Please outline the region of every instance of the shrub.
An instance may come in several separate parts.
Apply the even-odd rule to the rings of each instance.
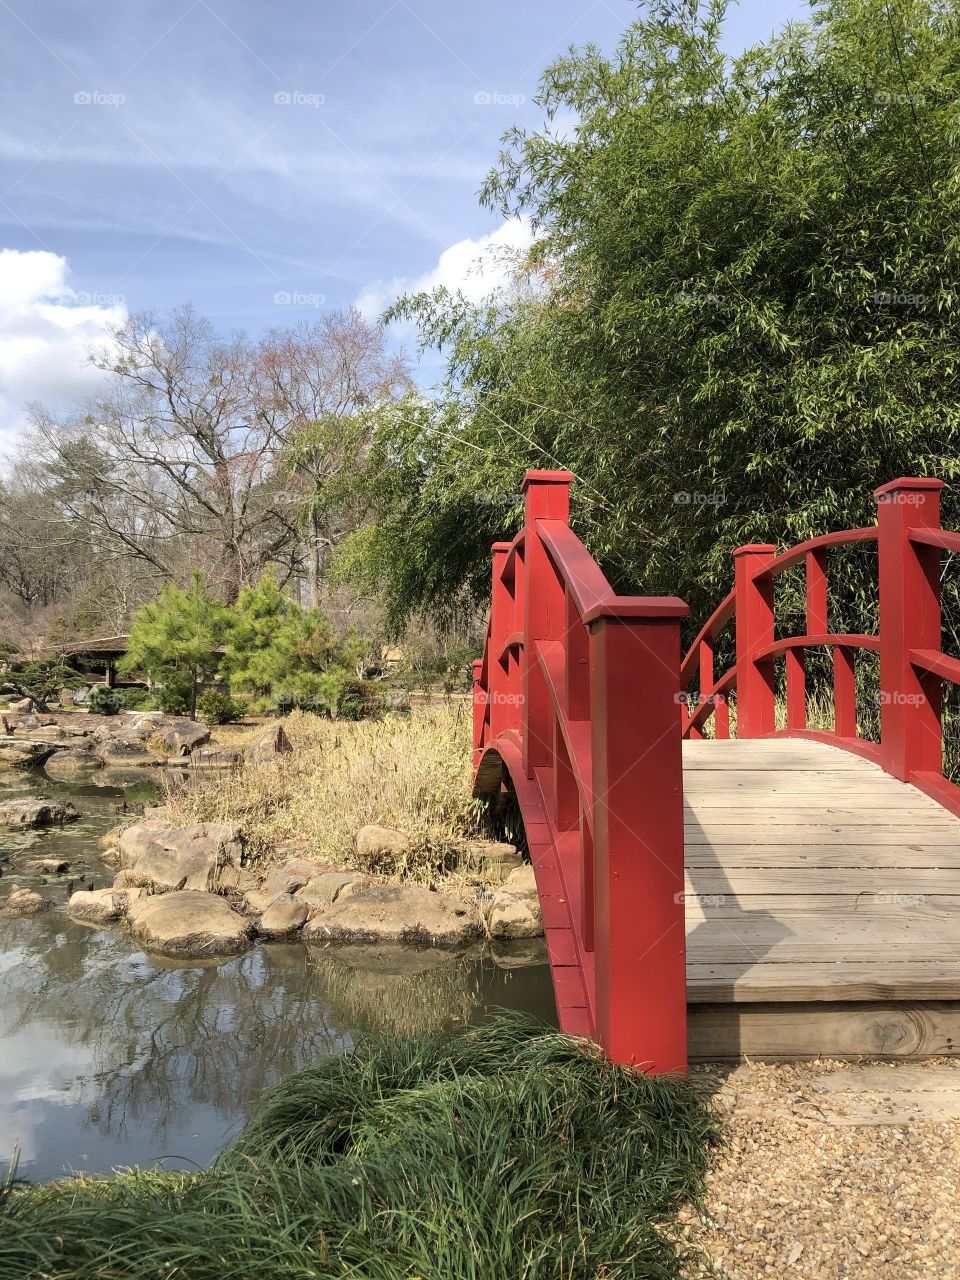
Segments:
[[[155,690],[155,698],[160,710],[167,714],[185,714],[189,711],[191,696],[191,682],[189,678],[184,676],[179,673],[170,671],[165,673],[163,683]]]
[[[132,687],[116,691],[124,709],[129,710],[145,709],[151,701],[151,695],[147,689]]]
[[[110,716],[115,715],[124,707],[120,694],[115,690],[102,685],[97,685],[92,689],[87,703],[88,709],[93,714]]]
[[[217,725],[235,722],[244,716],[246,708],[243,702],[220,690],[208,689],[200,696],[197,702],[198,715],[207,725]]]

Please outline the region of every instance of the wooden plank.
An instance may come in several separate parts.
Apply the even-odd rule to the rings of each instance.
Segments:
[[[816,888],[823,893],[855,894],[864,892],[955,896],[960,894],[960,872],[953,869],[930,869],[923,867],[894,869],[818,868]],[[727,868],[707,866],[687,874],[685,888],[686,893],[724,893],[738,896],[761,893],[796,892],[798,885],[796,869],[782,868],[731,867]]]
[[[773,835],[782,846],[816,844],[823,848],[831,846],[843,847],[855,842],[897,847],[911,843],[918,843],[928,848],[939,848],[956,853],[960,853],[960,839],[955,832],[944,832],[938,829],[922,829],[916,826],[890,827],[849,827],[806,824],[787,826],[782,829],[769,825],[724,826],[685,824],[684,837],[687,848],[699,845],[722,846],[738,846],[769,843]]]
[[[960,968],[954,963],[928,963],[915,959],[882,966],[849,959],[841,965],[818,960],[796,964],[751,964],[687,963],[687,997],[689,1003],[720,1002],[743,1003],[770,1002],[814,1002],[960,999]]]
[[[691,1060],[796,1060],[800,1059],[880,1057],[899,1058],[960,1055],[960,1003],[944,1002],[891,1004],[866,1002],[860,1004],[814,1005],[693,1005],[689,1012],[689,1040]]]
[[[768,824],[789,827],[800,823],[816,826],[871,826],[944,831],[960,841],[960,820],[945,812],[915,811],[909,809],[894,811],[878,811],[869,805],[819,806],[795,804],[791,806],[769,803],[734,806],[697,798],[685,805],[684,818],[686,824],[708,826]]]
[[[792,884],[781,881],[781,892],[799,892],[811,885],[809,880],[798,873],[826,868],[863,869],[865,884],[871,884],[872,869],[941,868],[952,870],[957,869],[957,861],[950,846],[927,845],[922,839],[900,845],[850,843],[843,845],[805,844],[725,844],[718,840],[715,847],[707,843],[686,841],[686,862],[687,870],[758,869],[764,867],[778,869],[795,868],[797,873]]]
[[[860,894],[761,894],[739,897],[716,895],[721,901],[715,902],[712,895],[691,896],[686,900],[686,922],[716,919],[736,919],[752,913],[762,913],[788,919],[795,917],[800,920],[813,916],[836,915],[840,916],[899,919],[906,911],[912,917],[932,917],[960,920],[960,896],[927,897],[915,903],[888,902],[885,898],[868,892]]]

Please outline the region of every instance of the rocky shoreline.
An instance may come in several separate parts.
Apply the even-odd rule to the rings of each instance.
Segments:
[[[211,823],[174,827],[162,806],[155,806],[131,825],[117,828],[102,840],[100,858],[116,870],[112,886],[83,888],[71,894],[66,909],[73,919],[95,927],[125,927],[144,950],[181,958],[235,955],[259,941],[301,941],[305,944],[392,945],[461,949],[485,938],[506,942],[542,937],[542,920],[533,872],[512,845],[485,841],[466,841],[460,874],[429,884],[394,880],[297,854],[268,866],[250,862],[239,825]],[[0,738],[0,770],[40,770],[60,782],[84,779],[95,768],[141,768],[169,763],[238,768],[254,766],[291,749],[280,723],[266,727],[243,754],[208,747],[210,732],[204,724],[130,712],[113,724],[83,725],[23,717],[18,727],[22,735]],[[71,823],[81,816],[72,803],[32,797],[0,803],[0,829],[19,832]],[[411,842],[407,833],[369,824],[356,833],[357,861],[374,866],[380,854],[398,852]],[[14,888],[0,904],[0,916],[22,916],[47,911],[53,904],[33,888]],[[54,875],[67,873],[67,863],[35,858],[23,868]]]

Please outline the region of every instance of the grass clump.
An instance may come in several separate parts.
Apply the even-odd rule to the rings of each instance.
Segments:
[[[280,845],[294,845],[318,860],[415,878],[429,878],[443,873],[464,842],[481,834],[482,808],[471,796],[471,709],[463,706],[441,705],[410,716],[389,715],[379,721],[334,721],[295,710],[282,723],[294,750],[266,763],[224,775],[192,777],[186,785],[171,782],[167,799],[172,821],[186,824],[205,821],[240,822],[253,855],[269,855]],[[358,862],[354,844],[357,830],[368,823],[400,829],[412,838],[410,850],[395,864],[374,867]],[[218,744],[239,746],[256,731],[217,732]]]
[[[367,1280],[672,1280],[680,1274],[680,1258],[665,1222],[684,1198],[698,1196],[713,1130],[711,1120],[688,1081],[648,1077],[611,1064],[591,1047],[510,1017],[504,1017],[452,1039],[360,1042],[354,1051],[325,1061],[278,1087],[245,1130],[211,1169],[194,1175],[138,1172],[31,1188],[8,1184],[0,1201],[0,1274],[7,1280],[225,1280],[330,1280],[350,1276]]]

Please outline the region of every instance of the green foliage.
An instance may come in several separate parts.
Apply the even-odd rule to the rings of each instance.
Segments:
[[[418,322],[424,344],[446,350],[446,393],[438,405],[416,401],[383,409],[366,476],[372,521],[343,553],[342,570],[387,585],[395,620],[421,607],[444,610],[465,588],[481,599],[488,588],[490,542],[514,534],[522,518],[515,492],[525,467],[567,467],[576,474],[574,524],[620,589],[682,594],[700,616],[731,583],[731,550],[753,540],[790,544],[825,530],[873,522],[872,487],[899,474],[960,474],[960,384],[957,346],[960,186],[956,183],[957,102],[960,97],[960,15],[955,5],[931,0],[821,0],[810,17],[730,61],[720,48],[726,3],[651,0],[610,59],[592,47],[563,56],[544,75],[539,97],[549,124],[537,132],[513,131],[483,194],[490,208],[531,218],[538,236],[519,286],[478,308],[442,291],[405,300],[393,313]],[[946,521],[957,527],[960,499],[947,500]],[[577,121],[569,130],[549,127],[557,117]]]
[[[123,708],[128,710],[145,709],[152,700],[150,692],[146,689],[134,687],[129,687],[116,690]]]
[[[118,714],[123,705],[122,699],[116,691],[103,685],[96,685],[92,689],[87,702],[87,709],[93,714],[109,716]]]
[[[166,714],[187,714],[190,709],[191,697],[194,687],[192,679],[173,669],[166,670],[159,668],[160,682],[154,691],[152,700],[160,711]]]
[[[714,1127],[690,1081],[650,1076],[613,1065],[588,1046],[509,1017],[451,1038],[382,1042],[370,1039],[284,1083],[212,1169],[192,1175],[150,1171],[27,1189],[9,1185],[0,1189],[0,1266],[5,1280],[93,1280],[108,1273],[117,1280],[146,1280],[176,1274],[199,1280],[364,1276],[372,1280],[596,1280],[676,1280],[682,1261],[664,1221],[700,1189]]]
[[[216,725],[236,722],[241,719],[245,713],[246,707],[242,701],[216,689],[208,689],[201,694],[197,701],[197,710],[201,720],[208,725]]]
[[[0,675],[0,687],[20,698],[29,697],[39,709],[46,710],[46,704],[57,697],[61,689],[79,687],[85,679],[61,658],[49,658],[32,660],[18,659],[10,646],[6,646],[6,655]]]
[[[231,613],[223,666],[233,691],[251,696],[255,709],[279,708],[284,711],[297,707],[319,710],[336,718],[354,693],[351,705],[356,705],[357,668],[362,666],[365,642],[353,633],[338,637],[319,609],[303,609],[282,592],[274,576],[268,573],[254,586],[243,588]]]
[[[188,588],[166,585],[157,600],[142,607],[134,616],[127,652],[120,664],[120,670],[126,673],[138,671],[164,683],[165,688],[176,677],[189,684],[188,704],[192,715],[195,702],[197,682],[216,674],[220,661],[220,647],[227,627],[228,615],[226,608],[212,597],[204,587],[202,575],[195,570]],[[173,709],[164,705],[165,694],[161,692],[161,709]]]

